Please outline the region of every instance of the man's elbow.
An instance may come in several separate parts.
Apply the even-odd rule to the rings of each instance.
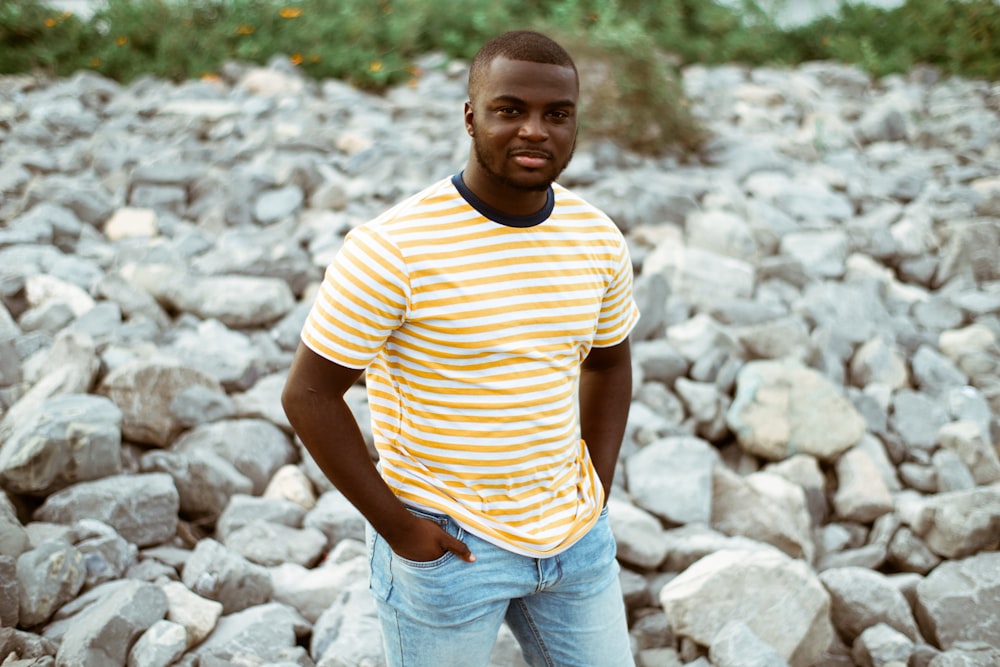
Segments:
[[[294,427],[295,419],[295,407],[302,405],[302,393],[301,386],[290,376],[286,381],[280,396],[280,403],[285,414]]]

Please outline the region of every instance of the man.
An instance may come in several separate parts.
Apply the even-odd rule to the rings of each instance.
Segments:
[[[305,326],[281,401],[293,427],[324,473],[368,520],[372,591],[381,619],[387,660],[391,666],[486,667],[501,623],[506,619],[530,665],[616,667],[633,665],[612,537],[605,509],[632,393],[628,335],[639,315],[631,295],[632,269],[622,234],[604,214],[554,183],[573,155],[577,131],[578,75],[572,59],[557,43],[534,31],[514,31],[486,43],[472,63],[464,118],[473,146],[464,171],[434,185],[351,232],[329,269]],[[379,467],[373,466],[357,424],[342,397],[364,370]]]

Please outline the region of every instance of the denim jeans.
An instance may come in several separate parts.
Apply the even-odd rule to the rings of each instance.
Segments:
[[[522,649],[523,657],[533,667],[634,667],[615,553],[615,544],[605,509],[595,527],[569,549],[551,558],[531,558],[506,551],[466,532],[448,516],[411,509],[416,515],[436,521],[450,533],[466,543],[478,559],[471,564],[449,553],[432,562],[412,562],[398,556],[369,525],[367,538],[371,567],[370,584],[381,622],[388,667],[486,667],[502,621],[506,620]]]

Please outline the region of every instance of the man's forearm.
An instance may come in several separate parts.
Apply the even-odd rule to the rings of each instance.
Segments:
[[[288,389],[283,400],[287,416],[295,431],[320,469],[336,488],[358,509],[380,534],[392,541],[393,532],[406,524],[409,514],[381,477],[372,461],[361,432],[352,413],[343,398],[323,397],[310,390]]]
[[[579,394],[581,433],[607,496],[610,491],[626,425],[631,400],[632,386],[631,364],[626,342],[625,350],[607,364],[598,363],[584,366],[581,374]]]

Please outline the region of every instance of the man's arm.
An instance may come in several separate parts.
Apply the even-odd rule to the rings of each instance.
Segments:
[[[632,393],[632,372],[629,339],[608,348],[592,348],[582,367],[579,394],[581,433],[605,491],[605,502],[609,496],[619,452],[624,434]]]
[[[434,522],[416,517],[405,508],[388,487],[374,466],[355,418],[344,400],[345,393],[358,379],[363,371],[342,366],[325,359],[300,343],[291,367],[281,398],[283,407],[295,431],[322,471],[339,491],[361,512],[398,555],[414,561],[431,561],[450,551],[470,562],[474,559],[467,546],[444,531]]]

